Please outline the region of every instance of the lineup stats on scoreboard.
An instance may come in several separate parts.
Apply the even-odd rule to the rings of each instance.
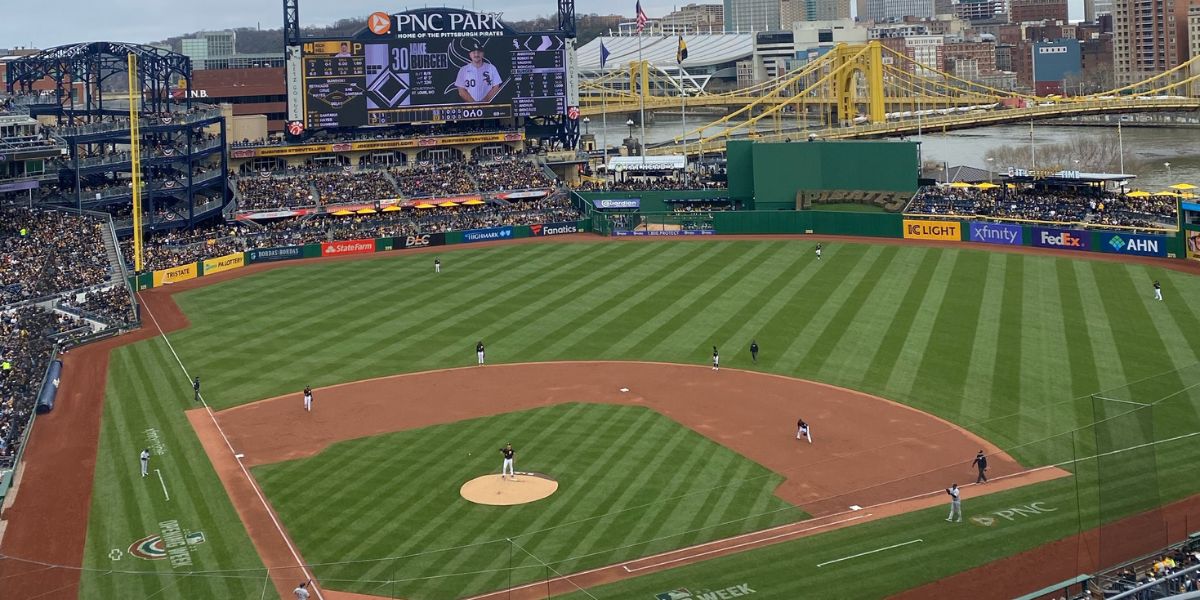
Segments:
[[[542,34],[467,35],[440,37],[433,33],[419,36],[309,41],[303,44],[303,84],[305,125],[310,128],[375,126],[415,122],[433,122],[565,114],[567,107],[567,46],[563,36]]]

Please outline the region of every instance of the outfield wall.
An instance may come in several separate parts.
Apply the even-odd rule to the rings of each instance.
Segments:
[[[155,271],[141,273],[131,279],[131,284],[135,289],[142,290],[233,270],[254,264],[312,258],[367,254],[389,251],[510,239],[551,236],[591,231],[591,220],[498,227],[441,233],[418,234],[398,237],[370,238],[256,249],[198,261]]]

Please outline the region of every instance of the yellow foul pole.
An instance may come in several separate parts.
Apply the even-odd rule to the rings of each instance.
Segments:
[[[140,273],[142,269],[142,225],[140,143],[139,113],[140,87],[137,75],[137,57],[131,53],[128,57],[128,82],[131,162],[133,229],[133,246],[135,273]]]

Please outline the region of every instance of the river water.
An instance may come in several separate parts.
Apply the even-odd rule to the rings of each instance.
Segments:
[[[1137,176],[1130,187],[1158,191],[1170,185],[1182,182],[1200,185],[1200,128],[1157,128],[1124,126],[1121,134],[1127,156],[1126,171]],[[964,165],[987,170],[986,154],[991,150],[1007,146],[1021,148],[1023,156],[1028,156],[1030,129],[1028,125],[1004,125],[948,132],[925,133],[920,137],[923,161],[945,162],[951,166]],[[1068,167],[1068,159],[1050,156],[1048,147],[1081,136],[1116,140],[1115,128],[1034,125],[1034,158],[1039,169],[1054,166]],[[594,118],[585,128],[596,136],[598,145],[605,136],[610,148],[619,144],[631,132],[619,115],[610,115],[607,128],[603,127],[601,117]],[[652,144],[667,141],[685,132],[678,116],[658,114],[655,121],[646,125],[646,139]],[[713,116],[688,115],[688,130],[693,129],[702,122],[712,122]],[[1009,167],[1030,168],[1026,160],[1024,164],[994,166],[996,171],[1004,172]],[[719,131],[716,127],[705,130],[707,136]],[[634,135],[640,137],[640,128],[635,125],[632,129]]]

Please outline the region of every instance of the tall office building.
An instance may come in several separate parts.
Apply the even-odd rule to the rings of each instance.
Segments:
[[[782,28],[789,28],[795,22],[829,21],[850,19],[850,0],[781,0],[780,17]]]
[[[224,31],[202,32],[195,37],[181,39],[181,46],[182,54],[192,59],[193,68],[199,70],[210,68],[207,64],[209,59],[222,58],[228,58],[236,53],[236,32],[229,30]]]
[[[1113,38],[1115,83],[1119,86],[1127,85],[1141,81],[1180,65],[1179,43],[1177,25],[1177,2],[1184,2],[1188,0],[1116,0],[1114,8],[1114,33]]]
[[[780,29],[780,0],[723,0],[724,31],[729,32],[775,31]]]
[[[1095,22],[1100,15],[1107,14],[1112,14],[1114,11],[1114,0],[1084,0],[1085,17],[1085,21],[1090,22]]]
[[[878,22],[901,21],[906,17],[930,18],[934,16],[935,0],[867,0],[867,19]]]
[[[1068,22],[1068,4],[1066,0],[1011,0],[1010,19],[1011,23],[1040,22],[1048,20]]]
[[[1190,68],[1190,76],[1200,76],[1200,2],[1190,7],[1188,15],[1188,25],[1190,54],[1189,59],[1195,59]],[[1193,94],[1200,96],[1200,79],[1192,84]]]

